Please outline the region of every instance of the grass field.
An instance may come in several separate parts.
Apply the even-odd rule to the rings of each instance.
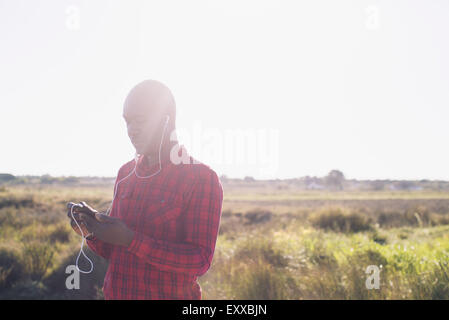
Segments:
[[[262,188],[239,188],[223,183],[225,195],[220,231],[212,267],[200,280],[204,299],[449,299],[449,193],[434,191],[303,191],[279,190],[268,185]],[[81,239],[69,229],[65,206],[68,201],[85,201],[101,211],[106,210],[112,197],[112,186],[88,186],[78,187],[62,186],[27,185],[0,187],[0,299],[30,298],[35,299],[102,299],[101,285],[108,262],[88,251],[89,257],[94,257],[95,271],[89,275],[81,275],[81,290],[69,290],[65,288],[65,266],[74,263]],[[368,275],[364,272],[369,264],[380,267],[380,289],[368,290],[364,284]]]

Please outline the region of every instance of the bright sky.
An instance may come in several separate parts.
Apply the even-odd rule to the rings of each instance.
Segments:
[[[158,79],[171,88],[177,102],[178,137],[193,156],[211,166],[216,172],[230,177],[287,178],[308,175],[323,176],[333,169],[341,169],[347,178],[370,179],[449,179],[448,121],[449,117],[449,2],[445,0],[363,1],[288,0],[100,1],[59,0],[47,1],[0,0],[0,132],[1,142],[0,171],[16,174],[86,175],[115,176],[120,166],[134,157],[134,149],[128,138],[122,114],[123,101],[131,87],[145,79]],[[244,132],[243,144],[236,143],[239,132]]]

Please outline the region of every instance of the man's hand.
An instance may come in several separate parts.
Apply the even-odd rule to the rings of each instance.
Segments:
[[[88,238],[89,232],[87,229],[83,221],[82,223],[78,218],[77,220],[78,224],[81,228],[83,233],[82,234],[76,223],[74,219],[71,218],[70,220],[70,224],[72,228],[79,236],[83,236],[87,238]]]
[[[104,214],[98,213],[95,214],[95,219],[86,214],[80,213],[80,219],[85,225],[88,231],[93,234],[94,237],[105,242],[115,245],[118,245],[128,247],[131,243],[134,237],[134,232],[126,226],[126,224],[119,219]]]
[[[70,223],[72,228],[78,235],[86,237],[88,240],[89,236],[89,232],[86,227],[84,222],[81,221],[79,215],[80,212],[84,212],[90,214],[93,218],[98,211],[89,206],[86,202],[83,201],[78,204],[72,203],[74,202],[69,202],[67,205],[68,210],[67,215],[70,219]]]

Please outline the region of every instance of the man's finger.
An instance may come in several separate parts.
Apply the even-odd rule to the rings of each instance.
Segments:
[[[81,235],[81,231],[80,230],[76,224],[75,220],[73,219],[71,219],[70,222],[70,224],[73,230],[79,235]],[[81,225],[80,226],[81,228]]]
[[[98,222],[93,218],[88,215],[81,213],[80,214],[80,218],[85,225],[89,232],[94,232],[95,234],[95,230],[97,229],[97,226]]]
[[[72,219],[73,219],[72,216],[72,211],[69,209],[67,213],[67,216]],[[73,217],[77,218],[79,214],[79,213],[74,210],[73,211]]]
[[[102,223],[109,223],[113,222],[118,218],[111,217],[105,214],[100,213],[96,213],[95,216],[96,220],[97,220]]]
[[[81,236],[85,236],[91,233],[86,226],[85,222],[79,221],[81,220],[76,221],[73,219],[71,219],[71,226],[74,231],[79,235]],[[78,226],[77,224],[78,222]]]

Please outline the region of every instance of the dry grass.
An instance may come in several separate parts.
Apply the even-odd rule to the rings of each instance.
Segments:
[[[310,191],[296,194],[288,190],[270,189],[229,189],[225,187],[225,198],[219,236],[211,269],[200,279],[204,299],[444,299],[449,298],[448,260],[449,240],[449,194],[440,192],[326,192]],[[101,211],[106,210],[112,197],[112,185],[107,187],[26,186],[0,188],[0,297],[7,299],[21,298],[56,299],[102,299],[101,288],[107,262],[91,253],[87,253],[95,259],[95,273],[84,280],[81,291],[65,289],[65,266],[73,264],[80,240],[68,227],[65,205],[69,201],[86,201]],[[365,286],[365,267],[371,264],[382,265],[381,290],[367,290]]]

